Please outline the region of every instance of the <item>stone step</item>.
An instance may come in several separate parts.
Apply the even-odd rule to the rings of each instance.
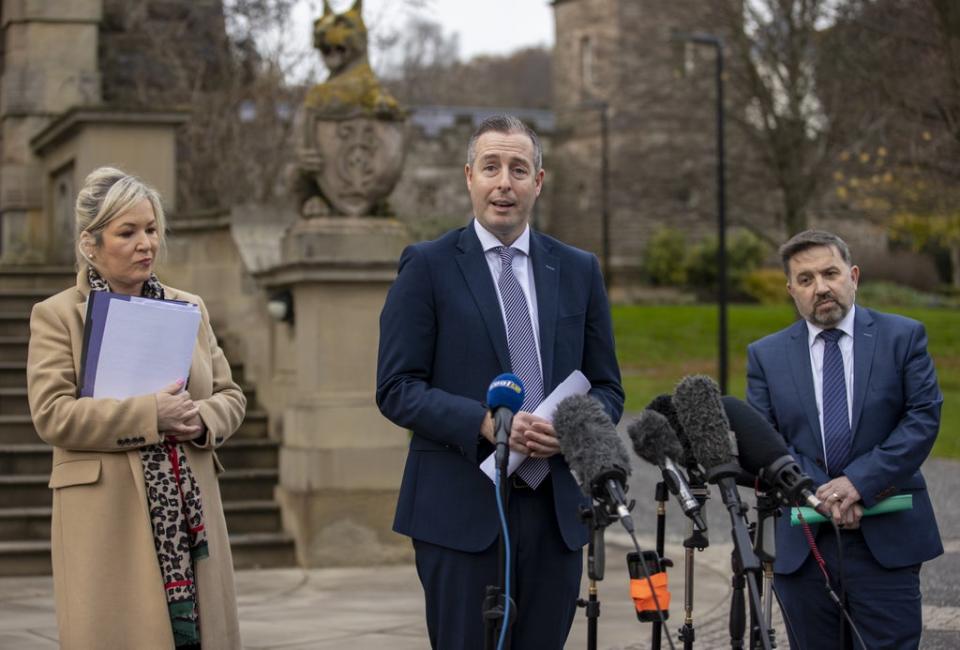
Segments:
[[[77,275],[76,270],[70,266],[21,265],[23,266],[7,266],[0,268],[0,291],[31,289],[44,291],[48,296],[75,284]]]
[[[27,397],[27,391],[25,387],[0,387],[0,415],[29,415],[29,407]]]
[[[231,440],[217,451],[218,457],[226,469],[274,469],[278,466],[279,442],[268,439],[248,439],[240,438]],[[26,442],[17,444],[0,444],[0,475],[17,475],[50,473],[52,459],[52,447],[42,442]]]
[[[49,479],[49,473],[43,474],[17,475],[13,476],[0,475],[0,504],[6,504],[13,506],[33,508],[34,507],[50,507],[52,500],[51,491],[47,486]]]
[[[27,357],[27,346],[29,341],[29,337],[9,336],[0,336],[0,362],[9,362],[26,363]]]
[[[238,569],[266,568],[277,567],[291,567],[297,565],[294,539],[286,533],[251,533],[249,534],[231,534],[230,539],[234,567]]]
[[[50,543],[48,539],[43,541],[0,541],[0,576],[10,577],[17,576],[50,575],[52,571],[50,556]]]
[[[229,534],[260,533],[277,532],[282,530],[282,518],[279,504],[272,500],[252,500],[248,501],[226,501],[223,505]]]
[[[39,507],[10,507],[0,508],[0,542],[19,541],[41,541],[50,539],[51,507],[47,506]]]
[[[26,387],[26,362],[6,362],[0,361],[0,387]]]
[[[52,447],[42,442],[34,443],[10,444],[0,444],[0,475],[37,475],[50,472],[52,464]]]
[[[230,535],[230,542],[235,568],[240,569],[292,566],[297,565],[293,538],[285,533],[242,533]],[[52,571],[50,556],[50,540],[38,541],[0,541],[0,576],[50,575]]]
[[[0,414],[0,445],[37,443],[40,439],[35,430],[31,419],[29,415],[20,414],[12,415]]]
[[[234,437],[216,451],[219,459],[226,469],[247,468],[278,468],[279,456],[279,441],[263,438],[240,438]]]
[[[232,534],[279,532],[282,528],[280,507],[275,501],[254,500],[229,502],[224,503],[224,509],[228,530]],[[45,541],[50,539],[51,506],[40,507],[18,507],[0,508],[0,541]]]
[[[20,313],[29,314],[32,307],[35,303],[39,302],[56,293],[56,291],[50,291],[40,288],[6,288],[0,285],[0,313]]]
[[[273,500],[274,490],[278,480],[278,471],[274,469],[248,469],[226,470],[219,478],[221,497],[224,501],[260,501]],[[15,505],[19,507],[49,507],[53,501],[51,491],[47,486],[49,479],[49,473],[40,474],[0,475],[0,504]]]
[[[242,438],[253,438],[260,439],[268,437],[268,417],[266,412],[261,410],[248,410],[241,425],[231,438],[231,440],[236,440]]]
[[[9,312],[4,310],[0,310],[0,336],[29,336],[29,312]]]
[[[224,502],[231,501],[272,500],[274,496],[274,489],[278,482],[278,472],[277,468],[237,469],[228,469],[219,477],[221,497]]]

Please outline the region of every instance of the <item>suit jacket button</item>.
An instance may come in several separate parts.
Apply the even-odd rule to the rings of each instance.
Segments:
[[[816,459],[815,460],[815,464],[822,469],[823,468],[825,467],[824,461],[822,459],[818,458]]]

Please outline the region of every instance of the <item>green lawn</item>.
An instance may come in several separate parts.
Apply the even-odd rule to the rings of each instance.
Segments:
[[[717,309],[711,305],[651,306],[617,305],[612,308],[617,347],[627,398],[626,411],[640,411],[655,395],[671,392],[678,381],[687,374],[702,373],[717,377]],[[878,307],[883,310],[902,314],[923,322],[927,328],[930,352],[934,359],[944,400],[940,433],[933,452],[934,456],[960,458],[960,311],[950,309],[888,308]],[[739,397],[745,397],[746,346],[751,342],[788,325],[795,319],[793,306],[733,305],[728,312],[729,354],[729,393]]]

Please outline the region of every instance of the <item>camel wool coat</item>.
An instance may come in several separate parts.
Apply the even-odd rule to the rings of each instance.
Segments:
[[[54,447],[49,487],[53,490],[52,559],[56,608],[61,648],[65,650],[121,649],[170,650],[174,647],[163,584],[150,523],[139,447],[159,443],[156,397],[152,394],[122,400],[77,398],[88,285],[86,269],[81,269],[76,285],[35,305],[31,315],[27,376],[30,411],[39,437]],[[244,417],[245,397],[232,380],[229,365],[217,343],[203,302],[195,295],[164,286],[166,298],[197,303],[202,315],[187,386],[207,429],[206,437],[183,445],[202,496],[210,556],[195,563],[203,650],[241,649],[231,554],[217,477],[221,467],[214,451],[236,431]]]

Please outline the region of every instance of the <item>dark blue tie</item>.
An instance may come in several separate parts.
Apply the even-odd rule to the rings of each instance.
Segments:
[[[516,250],[510,247],[501,247],[497,249],[501,262],[501,270],[498,282],[507,328],[507,338],[512,371],[523,381],[525,392],[522,410],[531,412],[543,401],[544,393],[541,369],[528,304],[522,288],[513,271],[512,263]],[[549,473],[549,464],[547,459],[528,458],[517,468],[517,474],[531,487],[536,488]]]
[[[852,441],[849,419],[844,364],[838,342],[843,333],[840,329],[823,330],[819,335],[824,341],[824,349],[822,375],[822,400],[825,455],[828,472],[831,477],[840,476],[849,458]]]

